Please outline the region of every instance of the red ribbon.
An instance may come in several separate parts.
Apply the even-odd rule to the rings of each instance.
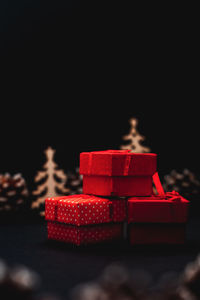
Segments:
[[[89,152],[89,156],[88,167],[88,174],[92,173],[91,172],[92,162],[92,152]]]
[[[88,170],[88,174],[91,174],[92,164],[92,160],[93,154],[98,153],[108,153],[112,154],[113,152],[113,154],[124,153],[128,153],[131,151],[129,150],[107,150],[103,151],[97,151],[89,152]],[[128,175],[129,169],[130,164],[131,156],[127,155],[126,158],[125,163],[124,174],[125,176]]]
[[[158,195],[163,196],[165,196],[165,193],[159,178],[158,172],[156,172],[153,176],[153,181],[155,185],[156,189],[158,193]]]
[[[125,158],[124,172],[123,175],[126,176],[129,174],[129,170],[131,159],[131,155],[127,155]]]

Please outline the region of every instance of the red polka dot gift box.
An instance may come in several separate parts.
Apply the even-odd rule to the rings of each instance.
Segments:
[[[105,150],[107,151],[84,152],[80,154],[80,172],[83,176],[83,194],[90,194],[102,196],[116,196],[120,197],[133,196],[148,196],[152,195],[152,176],[156,173],[157,165],[157,155],[152,153],[133,153],[128,150]]]
[[[68,224],[79,226],[107,223],[114,222],[123,222],[126,218],[126,199],[108,199],[94,196],[90,195],[80,194],[82,195],[74,195],[62,197],[47,198],[45,201],[45,219],[51,221],[55,221]]]
[[[123,224],[121,223],[104,224],[85,226],[77,226],[69,225],[52,221],[48,221],[47,230],[48,228],[48,239],[60,241],[77,245],[88,244],[92,244],[117,239],[121,239],[123,235]]]

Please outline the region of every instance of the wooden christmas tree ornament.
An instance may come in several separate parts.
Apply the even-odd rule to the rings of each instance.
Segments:
[[[123,140],[125,141],[129,141],[127,145],[122,145],[121,144],[120,149],[125,150],[131,150],[131,152],[138,153],[147,153],[151,151],[151,149],[142,145],[142,143],[145,139],[145,137],[140,135],[137,129],[138,121],[136,118],[131,118],[130,121],[129,120],[131,126],[130,131],[128,135],[123,136]]]
[[[38,172],[35,178],[35,183],[38,185],[37,190],[33,191],[33,195],[37,196],[36,200],[32,202],[32,207],[33,209],[38,208],[41,206],[39,205],[44,205],[45,199],[45,198],[50,197],[55,197],[61,195],[67,194],[69,193],[69,189],[65,188],[65,185],[67,180],[67,176],[64,171],[64,170],[58,168],[57,164],[54,161],[55,150],[50,147],[48,147],[44,152],[46,156],[46,162],[43,167],[43,170]]]

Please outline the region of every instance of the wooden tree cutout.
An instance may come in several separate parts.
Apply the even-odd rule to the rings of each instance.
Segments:
[[[138,153],[146,153],[151,151],[151,149],[142,145],[142,143],[145,139],[145,137],[140,135],[137,129],[138,120],[135,118],[131,118],[130,121],[129,120],[131,126],[130,131],[128,135],[123,136],[123,140],[125,141],[129,141],[130,142],[126,145],[122,145],[121,144],[120,149],[127,150],[131,150],[131,152]]]
[[[38,172],[35,178],[35,181],[38,186],[37,190],[33,191],[33,195],[38,196],[38,198],[32,204],[32,208],[39,208],[40,204],[44,204],[45,198],[50,197],[55,197],[61,195],[67,194],[69,193],[69,189],[65,188],[65,185],[67,180],[67,176],[62,169],[57,169],[57,165],[54,161],[54,158],[55,150],[50,147],[48,147],[44,152],[46,156],[46,162],[43,167],[43,170]],[[41,180],[44,183],[40,183]]]

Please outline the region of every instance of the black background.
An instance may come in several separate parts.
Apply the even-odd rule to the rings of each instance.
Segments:
[[[1,143],[0,172],[22,172],[30,185],[37,170],[41,168],[44,161],[43,150],[50,145],[57,150],[56,160],[61,168],[73,170],[78,164],[78,158],[81,151],[117,148],[122,144],[122,136],[129,131],[129,117],[137,117],[139,121],[139,132],[146,136],[146,145],[159,155],[159,170],[162,175],[174,169],[188,168],[198,174],[199,170],[199,111],[198,106],[199,92],[197,76],[198,65],[196,44],[194,11],[187,7],[154,7],[149,5],[143,7],[107,6],[87,2],[83,4],[78,1],[38,1],[1,1],[1,59],[2,63],[1,100]]]
[[[75,1],[24,1],[1,1],[0,7],[1,37],[1,100],[0,125],[1,131],[0,172],[21,172],[32,189],[33,177],[42,166],[45,159],[43,150],[50,145],[56,149],[56,163],[66,171],[71,170],[78,166],[79,152],[104,149],[117,149],[122,143],[122,136],[129,132],[129,117],[136,117],[139,121],[138,131],[146,137],[145,144],[158,154],[158,167],[161,175],[167,174],[173,169],[182,170],[187,167],[198,175],[200,170],[199,163],[199,111],[198,107],[199,97],[197,42],[195,8],[185,6],[177,7],[149,5],[129,7],[125,5],[104,6],[97,3]]]

